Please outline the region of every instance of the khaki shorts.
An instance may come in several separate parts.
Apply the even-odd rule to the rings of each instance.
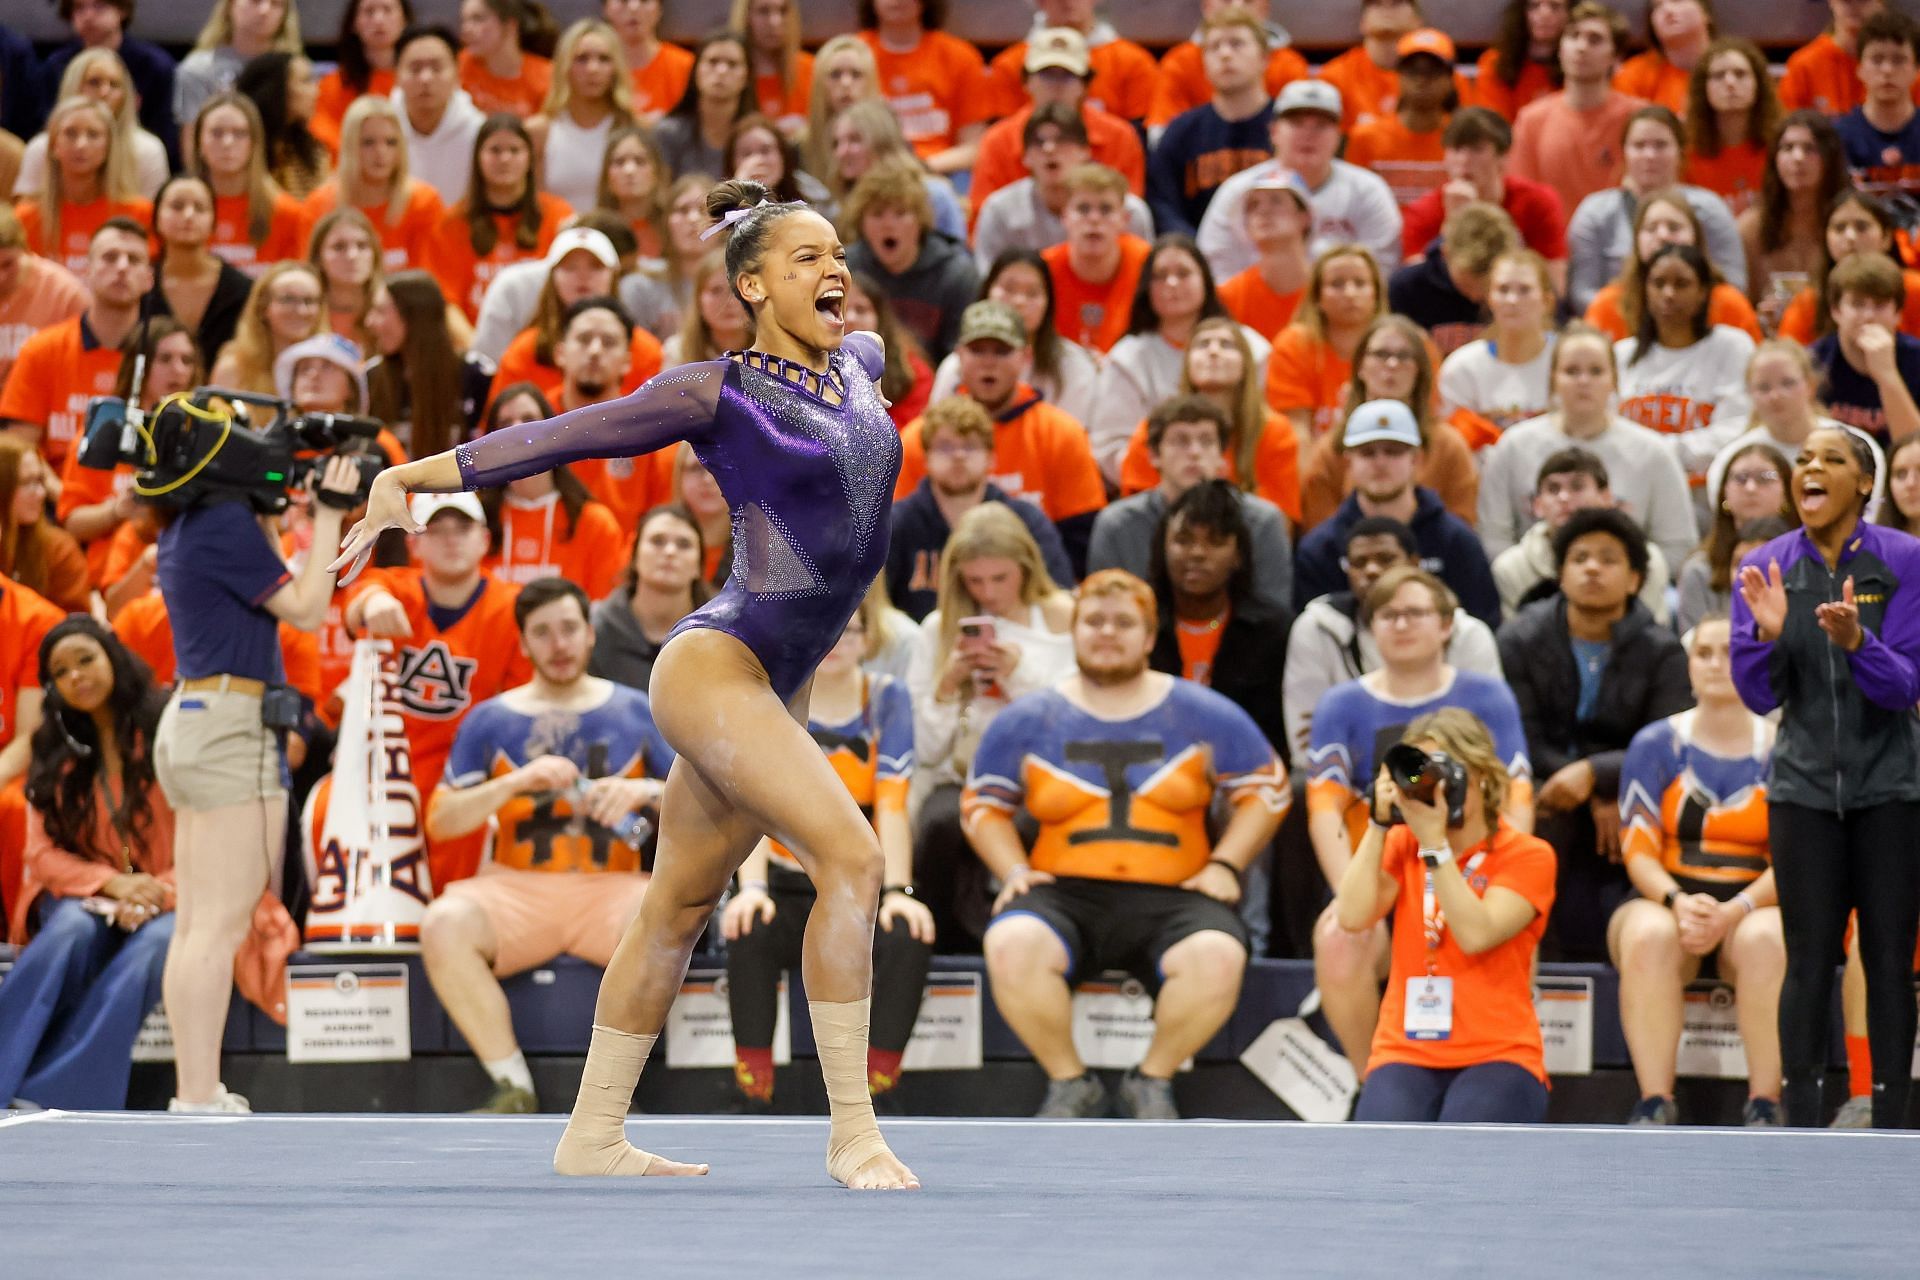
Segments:
[[[623,873],[538,872],[488,865],[475,876],[452,883],[440,896],[476,906],[486,915],[497,945],[492,971],[503,978],[543,965],[564,953],[605,968],[629,924],[638,913],[649,880],[645,874]]]
[[[201,811],[285,796],[281,752],[272,732],[261,723],[261,700],[257,695],[209,689],[174,692],[161,718],[154,743],[155,774],[172,809]]]

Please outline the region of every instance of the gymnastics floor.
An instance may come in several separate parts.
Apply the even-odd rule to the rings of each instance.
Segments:
[[[849,1193],[828,1182],[822,1165],[825,1120],[634,1117],[629,1136],[660,1153],[712,1163],[707,1179],[565,1180],[548,1171],[563,1119],[301,1115],[216,1117],[51,1112],[0,1120],[0,1196],[9,1226],[0,1242],[0,1273],[10,1277],[500,1277],[1022,1277],[1509,1276],[1909,1276],[1920,1272],[1920,1135],[1684,1129],[1319,1126],[1285,1123],[889,1119],[894,1146],[926,1184],[920,1193]]]

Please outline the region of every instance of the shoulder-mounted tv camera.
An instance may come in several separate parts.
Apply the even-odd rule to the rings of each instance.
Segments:
[[[1468,771],[1464,765],[1443,752],[1429,753],[1414,745],[1402,742],[1389,747],[1384,754],[1382,763],[1400,792],[1424,804],[1444,803],[1447,813],[1447,826],[1452,829],[1464,826],[1464,812],[1469,786]],[[1391,814],[1393,824],[1403,823],[1404,819],[1396,805]]]
[[[203,386],[188,395],[169,396],[150,411],[131,409],[121,398],[99,398],[90,405],[78,462],[91,469],[111,470],[123,462],[137,469],[133,492],[142,501],[177,510],[244,498],[260,514],[278,514],[287,507],[289,489],[306,484],[334,454],[354,457],[360,471],[359,489],[351,495],[315,489],[319,502],[349,510],[367,500],[374,479],[388,464],[376,441],[382,426],[377,420],[331,413],[298,414],[290,403],[273,397]]]

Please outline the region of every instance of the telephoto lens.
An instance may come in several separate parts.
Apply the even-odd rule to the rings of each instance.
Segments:
[[[1400,743],[1388,748],[1383,761],[1396,785],[1402,792],[1423,804],[1434,803],[1436,794],[1443,780],[1443,770],[1428,754],[1412,744]]]

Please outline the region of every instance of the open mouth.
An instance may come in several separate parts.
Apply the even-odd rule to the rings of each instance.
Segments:
[[[816,311],[824,322],[837,326],[844,324],[845,291],[837,287],[829,289],[816,299]]]
[[[1823,482],[1812,477],[1802,480],[1800,492],[1800,505],[1804,514],[1823,510],[1829,499],[1829,493]]]

